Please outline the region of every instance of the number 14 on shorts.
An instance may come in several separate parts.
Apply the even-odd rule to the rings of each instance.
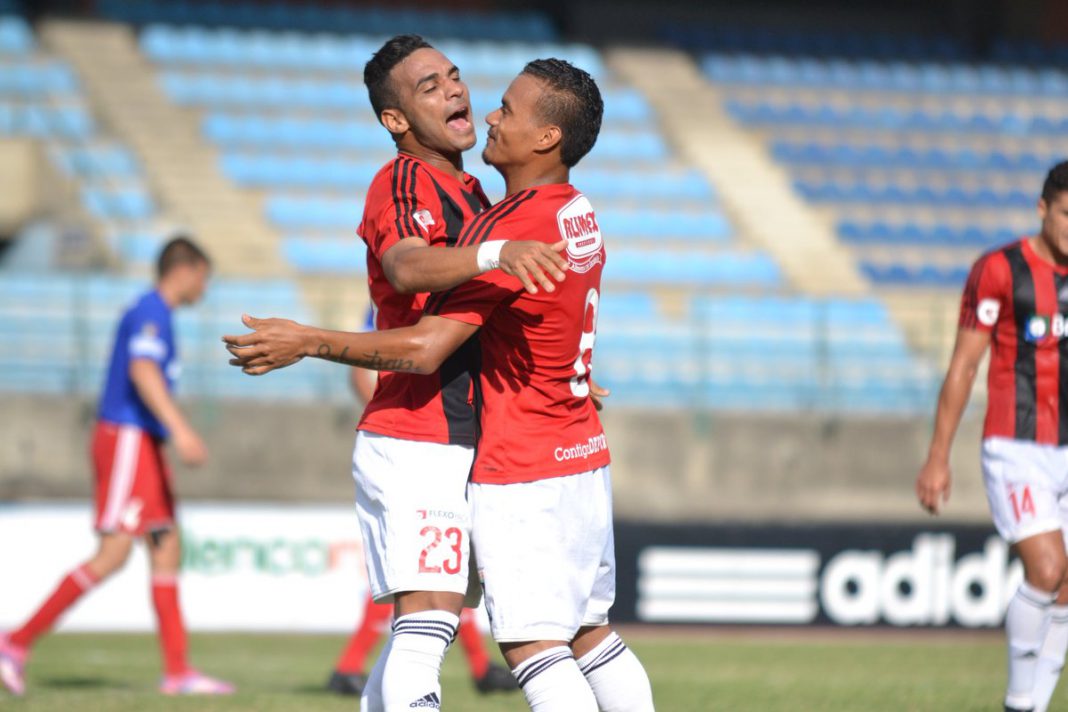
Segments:
[[[1034,517],[1036,513],[1033,499],[1029,485],[1018,487],[1011,484],[1007,486],[1008,492],[1008,496],[1016,522],[1020,522],[1024,515]]]
[[[443,531],[437,526],[428,525],[421,528],[420,535],[425,544],[419,557],[419,573],[437,573],[456,574],[461,571],[463,534],[462,530],[456,527],[451,527]]]

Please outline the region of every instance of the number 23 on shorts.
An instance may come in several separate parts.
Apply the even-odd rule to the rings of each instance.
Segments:
[[[462,552],[463,534],[462,530],[456,527],[450,527],[443,532],[439,527],[428,525],[421,528],[420,535],[426,544],[422,550],[419,559],[419,573],[435,573],[456,574],[460,572],[462,564]],[[428,563],[428,558],[441,561],[438,565]],[[437,551],[444,542],[446,548],[442,551]]]

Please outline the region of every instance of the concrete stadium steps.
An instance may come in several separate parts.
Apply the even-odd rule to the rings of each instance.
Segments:
[[[835,240],[832,227],[795,195],[784,172],[767,157],[759,140],[735,126],[722,109],[722,99],[684,53],[667,50],[618,50],[608,52],[607,64],[632,85],[644,92],[657,111],[658,119],[682,155],[705,173],[720,192],[722,202],[744,238],[768,252],[780,265],[789,283],[803,292],[813,294],[862,294],[865,284],[848,254]]]
[[[287,271],[279,253],[277,236],[259,215],[259,208],[219,173],[214,151],[200,136],[195,118],[170,104],[156,86],[150,67],[142,59],[129,27],[100,23],[75,23],[50,20],[42,25],[41,40],[75,67],[99,116],[139,155],[152,186],[169,216],[191,230],[211,253],[220,274],[247,276],[277,276]]]

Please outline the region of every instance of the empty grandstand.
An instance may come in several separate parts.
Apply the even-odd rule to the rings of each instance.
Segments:
[[[93,396],[111,319],[150,274],[155,250],[172,229],[190,229],[216,254],[217,279],[206,303],[180,320],[186,346],[182,393],[197,398],[343,406],[350,398],[339,372],[317,363],[254,381],[231,372],[216,343],[245,310],[353,329],[366,307],[364,248],[356,233],[367,183],[394,149],[369,108],[361,67],[387,34],[421,31],[455,61],[470,86],[476,120],[495,108],[510,78],[533,56],[560,55],[593,72],[605,91],[606,125],[594,150],[573,175],[593,202],[610,246],[595,368],[623,414],[697,412],[711,417],[836,418],[901,416],[918,428],[930,408],[954,326],[955,304],[966,267],[978,252],[1031,229],[1039,176],[1064,149],[1063,94],[1068,82],[1055,47],[1041,52],[1006,39],[977,64],[973,49],[953,35],[872,34],[863,42],[844,32],[779,32],[659,22],[645,33],[686,51],[637,49],[601,41],[560,16],[528,11],[388,8],[309,3],[103,0],[90,20],[45,14],[30,18],[14,3],[0,3],[0,145],[37,152],[53,194],[20,222],[0,260],[0,388],[9,393]],[[479,124],[479,142],[466,163],[497,200],[504,184],[477,159],[485,132]],[[73,233],[84,234],[92,256],[72,271],[64,258]]]

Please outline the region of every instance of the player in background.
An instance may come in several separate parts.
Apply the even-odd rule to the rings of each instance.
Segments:
[[[504,175],[508,197],[472,221],[461,234],[461,244],[489,244],[503,236],[535,237],[549,244],[565,238],[570,275],[555,293],[528,294],[516,279],[492,272],[427,300],[427,315],[412,327],[373,333],[328,332],[281,319],[244,319],[255,333],[224,337],[236,366],[255,376],[312,356],[370,368],[430,374],[480,329],[481,353],[481,435],[470,488],[475,546],[493,632],[532,710],[543,712],[646,712],[654,708],[648,678],[639,661],[608,625],[608,611],[615,598],[615,571],[608,447],[588,389],[605,250],[591,203],[568,182],[570,169],[591,149],[600,127],[603,105],[593,78],[564,61],[552,59],[530,62],[508,88],[498,109],[486,119],[490,126],[484,159]]]
[[[327,688],[342,695],[361,695],[367,683],[366,659],[385,630],[393,614],[393,605],[375,603],[370,593],[364,603],[364,610],[360,625],[352,635],[338,659],[327,683]],[[457,633],[476,689],[483,694],[498,691],[508,691],[518,689],[514,678],[508,670],[491,662],[472,609],[466,607],[461,614]],[[362,404],[369,403],[377,381],[377,372],[355,367],[350,369],[350,385]],[[373,310],[369,309],[363,331],[374,331]]]
[[[180,367],[172,323],[172,310],[199,302],[206,288],[210,271],[209,257],[185,236],[169,240],[158,257],[156,287],[142,296],[124,313],[118,327],[92,440],[91,454],[95,477],[95,527],[99,535],[99,546],[92,558],[70,571],[23,627],[0,637],[0,680],[14,695],[24,694],[24,666],[32,644],[87,592],[125,565],[136,539],[143,538],[149,547],[152,594],[165,672],[159,689],[165,694],[229,694],[234,687],[197,672],[188,665],[186,633],[180,609],[177,582],[181,558],[170,472],[162,446],[169,437],[182,461],[191,466],[203,465],[208,455],[205,445],[171,396]]]
[[[1059,677],[1068,647],[1068,558],[1064,544],[1068,522],[1068,239],[1068,162],[1062,162],[1049,171],[1038,204],[1041,232],[988,252],[975,262],[964,290],[957,340],[940,395],[929,454],[915,485],[921,505],[935,515],[949,498],[951,484],[950,449],[984,354],[992,347],[988,378],[988,401],[982,447],[982,466],[989,505],[998,531],[1013,546],[1024,564],[1025,579],[1009,604],[1005,622],[1008,642],[1008,681],[1004,709],[1046,711]]]

